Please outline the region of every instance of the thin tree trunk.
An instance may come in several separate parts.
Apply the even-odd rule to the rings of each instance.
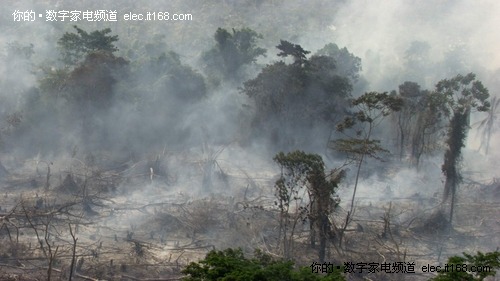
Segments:
[[[318,254],[319,256],[319,262],[324,264],[325,260],[326,248],[327,236],[327,232],[329,229],[328,219],[327,217],[323,215],[321,219],[321,226],[319,230],[320,231],[319,235],[320,241],[320,245]]]
[[[361,167],[364,159],[364,154],[361,154],[361,156],[357,169],[354,188],[352,197],[351,202],[350,210],[349,213],[352,214],[354,206],[354,202],[355,200],[358,183],[360,174]]]
[[[452,221],[454,213],[455,199],[456,192],[456,188],[453,188],[451,191],[451,204],[450,208],[449,223],[449,227],[451,230],[452,225]]]

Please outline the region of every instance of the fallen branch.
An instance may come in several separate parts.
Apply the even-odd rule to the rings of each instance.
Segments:
[[[173,281],[182,280],[183,277],[179,276],[180,277],[170,278],[166,278],[168,279],[162,278],[139,278],[128,275],[122,274],[121,278],[126,278],[137,281]]]
[[[94,281],[98,281],[100,280],[92,277],[87,276],[77,273],[76,272],[75,276],[86,280]],[[52,268],[51,270],[56,272],[60,273],[63,271],[59,269]],[[43,268],[46,269],[48,268]]]

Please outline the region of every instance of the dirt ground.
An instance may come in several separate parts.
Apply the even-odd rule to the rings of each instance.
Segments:
[[[277,239],[278,213],[274,206],[273,184],[276,178],[276,171],[265,164],[234,163],[222,160],[216,148],[206,153],[177,153],[165,154],[141,161],[128,161],[97,166],[88,161],[67,159],[50,162],[9,162],[9,173],[4,175],[0,187],[0,280],[46,280],[49,273],[52,280],[69,280],[71,273],[74,280],[180,280],[182,268],[190,262],[203,258],[210,250],[231,247],[240,247],[251,254],[255,248],[278,257],[279,250]],[[348,274],[348,280],[427,280],[436,273],[422,272],[422,266],[445,264],[448,257],[462,252],[493,251],[500,245],[500,222],[499,218],[500,181],[493,179],[486,181],[464,183],[459,193],[452,228],[449,227],[448,214],[449,206],[440,204],[441,198],[417,193],[411,196],[361,197],[357,200],[353,220],[346,229],[341,247],[334,231],[327,252],[328,261],[338,266],[348,262],[357,265],[356,270]],[[294,251],[297,264],[308,266],[317,261],[317,251],[309,246],[307,225],[302,225],[296,233]],[[414,264],[415,273],[359,272],[358,267],[363,263],[395,263]],[[330,218],[333,225],[340,227],[347,214],[345,204],[341,205]],[[392,177],[389,172],[378,178]],[[20,169],[12,169],[15,163]]]

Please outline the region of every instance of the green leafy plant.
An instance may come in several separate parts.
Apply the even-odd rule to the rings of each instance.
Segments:
[[[340,169],[334,170],[328,176],[325,172],[325,166],[321,156],[314,154],[308,154],[302,151],[294,151],[286,154],[282,152],[278,153],[273,159],[279,166],[281,170],[280,178],[275,182],[275,195],[277,199],[275,202],[280,212],[280,233],[279,231],[280,242],[283,246],[283,252],[286,259],[290,258],[293,254],[293,243],[295,230],[298,222],[308,219],[310,224],[310,238],[312,248],[316,246],[316,236],[319,237],[320,246],[318,250],[319,261],[324,263],[326,248],[326,244],[331,228],[330,222],[328,217],[338,205],[339,201],[335,196],[336,191],[344,175],[344,171]]]
[[[251,125],[256,134],[268,137],[270,141],[281,149],[291,150],[302,144],[309,144],[313,141],[305,131],[330,124],[334,124],[343,113],[351,93],[352,87],[350,80],[337,71],[335,59],[327,55],[314,55],[309,58],[305,57],[311,52],[305,50],[299,45],[282,40],[279,45],[275,47],[279,50],[278,56],[283,58],[292,57],[293,63],[287,63],[283,60],[270,64],[263,68],[256,78],[244,82],[241,92],[248,96],[251,101],[250,107],[254,107],[254,115]]]
[[[480,281],[485,280],[486,277],[496,275],[496,269],[500,269],[500,252],[498,251],[485,253],[479,252],[475,255],[471,255],[463,252],[463,256],[453,256],[449,258],[447,264],[448,268],[439,272],[437,276],[429,280],[432,281]]]
[[[447,146],[444,157],[444,162],[442,166],[442,171],[445,176],[444,196],[443,201],[445,201],[449,198],[451,199],[449,221],[450,227],[452,222],[455,204],[455,199],[456,191],[462,179],[459,167],[462,157],[462,148],[465,147],[465,143],[469,129],[469,121],[472,110],[483,111],[488,111],[491,105],[489,99],[489,91],[481,82],[477,80],[474,73],[470,73],[464,76],[460,74],[450,79],[446,79],[442,80],[436,84],[436,94],[446,99],[446,105],[452,114],[448,131]]]
[[[73,65],[83,59],[88,54],[97,51],[103,51],[112,53],[119,50],[115,45],[114,47],[114,42],[118,41],[118,36],[116,35],[112,36],[108,35],[112,29],[108,28],[101,30],[97,30],[89,33],[75,25],[73,26],[77,33],[71,33],[67,32],[59,39],[58,44],[61,50],[62,56],[62,61],[68,65]]]
[[[325,275],[318,273],[314,273],[311,267],[304,267],[296,268],[292,261],[274,260],[268,255],[260,251],[256,251],[253,258],[246,258],[241,249],[229,249],[218,251],[214,250],[208,253],[204,259],[198,262],[192,262],[181,272],[187,276],[182,280],[189,281],[258,281],[297,281],[301,280],[316,281],[341,281],[345,280],[343,274],[335,266],[329,274]]]

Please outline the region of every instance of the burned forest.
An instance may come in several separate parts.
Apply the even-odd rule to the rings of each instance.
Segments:
[[[166,281],[171,280],[331,280],[416,280],[497,280],[500,267],[500,148],[499,97],[500,85],[499,24],[500,4],[495,1],[409,1],[383,2],[358,0],[272,1],[201,1],[197,0],[149,1],[3,1],[0,27],[0,281],[62,280]]]

